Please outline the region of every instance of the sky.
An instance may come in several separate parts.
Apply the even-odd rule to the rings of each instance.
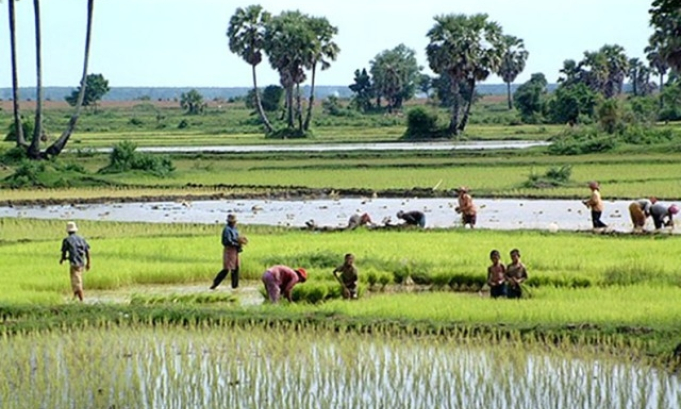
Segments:
[[[430,73],[425,53],[427,31],[433,26],[435,15],[455,13],[487,13],[491,19],[500,23],[505,33],[522,38],[529,53],[526,69],[517,79],[518,83],[526,81],[532,73],[543,72],[550,82],[556,82],[564,59],[580,60],[585,50],[596,50],[605,44],[618,44],[624,47],[628,56],[641,58],[651,31],[648,24],[651,0],[325,0],[191,0],[96,0],[89,73],[102,73],[111,86],[166,87],[228,87],[251,86],[251,67],[229,51],[226,31],[229,19],[238,7],[259,4],[272,13],[296,9],[308,14],[327,17],[339,30],[336,40],[342,50],[331,68],[317,75],[318,85],[345,85],[351,83],[355,69],[367,67],[375,55],[402,43],[415,50],[425,73]],[[76,86],[81,76],[86,16],[86,0],[42,0],[41,5],[43,47],[43,86]],[[16,3],[20,75],[20,86],[35,86],[35,63],[33,9],[31,1],[23,0]],[[7,0],[0,2],[0,87],[11,87]],[[259,85],[278,84],[278,74],[265,62],[258,66]],[[501,83],[496,76],[488,78],[488,83]]]

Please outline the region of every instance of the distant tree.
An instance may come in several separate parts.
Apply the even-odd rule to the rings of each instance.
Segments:
[[[540,121],[543,113],[546,108],[546,99],[548,94],[547,87],[548,83],[543,73],[534,73],[529,80],[518,87],[514,94],[515,105],[521,116],[524,123],[536,123]]]
[[[354,94],[352,102],[353,106],[363,112],[368,112],[372,107],[372,103],[371,101],[374,96],[373,86],[370,75],[364,67],[361,71],[359,69],[355,70],[353,84],[349,85],[349,88]]]
[[[430,97],[431,90],[433,89],[433,78],[427,74],[421,73],[419,77],[417,82],[419,91],[426,95],[426,97]]]
[[[203,97],[196,89],[192,89],[186,93],[182,93],[180,99],[180,105],[182,109],[184,109],[187,114],[192,115],[197,115],[202,113],[207,105],[208,104],[204,103]]]
[[[606,98],[611,98],[622,93],[623,83],[628,71],[628,58],[623,47],[615,44],[616,45],[605,45],[598,51],[605,56],[607,71],[607,77],[605,85],[604,83],[603,93]]]
[[[380,101],[384,99],[387,101],[389,111],[402,108],[403,102],[414,97],[420,76],[420,68],[417,61],[415,50],[409,48],[402,44],[392,49],[384,51],[376,55],[370,63],[370,70],[373,81],[374,96],[377,98],[377,104],[380,108]]]
[[[82,102],[82,106],[92,106],[96,110],[99,102],[106,93],[110,91],[108,80],[104,78],[102,74],[88,74],[85,83],[86,83],[85,92]],[[76,106],[81,89],[79,85],[78,88],[72,91],[71,95],[64,98],[71,106]]]
[[[227,34],[229,41],[229,47],[230,51],[238,55],[251,66],[252,71],[253,91],[258,89],[257,82],[256,67],[261,63],[263,50],[265,47],[265,36],[266,24],[269,22],[271,15],[258,5],[251,5],[245,9],[241,8],[237,8],[236,12],[230,19]],[[254,92],[257,110],[264,125],[267,132],[272,132],[273,128],[264,111],[260,101],[260,95],[256,92]]]
[[[597,94],[584,83],[579,83],[571,86],[559,86],[554,93],[553,97],[549,103],[549,112],[552,122],[557,123],[568,123],[572,124],[579,123],[583,117],[593,117],[595,108],[597,101]]]
[[[435,72],[449,77],[451,86],[451,95],[459,95],[459,85],[462,80],[468,83],[472,94],[475,90],[476,82],[485,80],[492,72],[496,72],[500,66],[504,50],[501,27],[495,22],[489,21],[487,14],[477,14],[470,16],[459,14],[452,14],[435,17],[436,24],[428,31],[429,42],[426,51],[430,67]],[[450,135],[455,136],[464,130],[470,113],[471,103],[465,104],[462,118],[459,122],[460,110],[460,98],[454,98],[452,109],[451,119],[448,130]]]
[[[650,15],[650,25],[655,30],[649,41],[651,48],[657,50],[660,56],[667,64],[678,72],[681,72],[681,6],[678,0],[654,0],[649,11]]]
[[[509,110],[513,109],[513,105],[511,93],[511,85],[517,77],[524,69],[529,53],[525,50],[523,40],[513,36],[508,35],[504,35],[502,39],[505,49],[502,60],[497,73],[507,85],[507,96],[508,108]]]
[[[282,107],[282,102],[284,93],[284,89],[280,86],[276,85],[268,85],[263,91],[261,100],[263,109],[268,112],[274,112],[279,111]]]
[[[432,86],[436,97],[439,102],[439,106],[449,108],[453,107],[457,99],[459,104],[472,104],[480,100],[481,96],[475,89],[471,90],[471,86],[469,82],[465,80],[461,80],[458,87],[459,92],[456,96],[451,93],[451,77],[440,75],[432,79]]]
[[[581,78],[582,72],[578,65],[576,61],[572,59],[568,59],[563,61],[563,68],[558,71],[563,75],[558,79],[558,83],[564,86],[569,86],[574,85],[580,82]]]
[[[659,45],[652,42],[651,39],[651,43],[645,48],[646,56],[649,62],[650,66],[654,73],[659,76],[659,82],[658,87],[661,96],[664,91],[664,78],[666,74],[669,69],[669,65],[658,49]],[[659,102],[660,104],[660,108],[663,108],[664,104],[664,98],[660,98]]]
[[[40,12],[40,0],[34,0],[33,4],[34,6],[35,37],[36,59],[36,104],[34,124],[34,131],[30,145],[28,149],[28,156],[33,159],[41,159],[40,148],[41,135],[43,130],[42,125],[43,92],[42,85],[42,51]]]
[[[649,67],[647,66],[637,58],[631,58],[628,65],[629,69],[627,74],[632,88],[632,92],[634,96],[645,96],[651,93],[655,88],[654,84],[651,84],[650,79],[651,71]]]

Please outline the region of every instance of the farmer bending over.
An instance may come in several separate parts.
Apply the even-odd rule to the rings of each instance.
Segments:
[[[421,227],[425,227],[426,221],[425,214],[420,211],[413,211],[405,212],[401,210],[398,211],[396,216],[400,219],[404,220],[405,224],[415,226],[417,225]]]
[[[353,230],[360,226],[369,225],[374,225],[368,213],[364,213],[362,214],[355,214],[350,217],[348,223],[347,229]]]
[[[656,203],[651,206],[650,212],[656,229],[660,230],[663,226],[668,227],[673,227],[673,215],[676,215],[679,211],[678,205],[672,205],[668,207],[665,205],[660,203]]]
[[[336,268],[333,272],[334,277],[338,280],[342,287],[342,292],[345,299],[357,299],[357,289],[358,273],[357,269],[354,265],[354,255],[349,253],[345,255],[344,264]],[[340,273],[340,276],[337,274]]]
[[[646,220],[650,213],[651,207],[658,201],[653,197],[649,199],[640,199],[631,203],[629,207],[629,211],[632,223],[635,231],[642,231],[645,225]]]
[[[292,288],[298,283],[304,283],[307,279],[307,272],[302,267],[295,270],[285,265],[276,265],[271,267],[263,274],[262,279],[270,301],[273,303],[277,303],[281,294],[290,302],[292,302]]]

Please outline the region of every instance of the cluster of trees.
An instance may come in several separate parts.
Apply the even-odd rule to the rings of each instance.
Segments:
[[[75,128],[86,97],[87,82],[87,74],[92,26],[94,0],[86,0],[87,14],[87,20],[85,32],[85,49],[83,63],[83,70],[79,88],[72,105],[76,108],[66,128],[59,138],[43,151],[40,146],[43,134],[43,128],[42,107],[43,103],[42,86],[42,52],[40,6],[40,0],[33,0],[34,15],[36,66],[36,106],[33,124],[33,136],[25,135],[23,131],[29,127],[23,127],[19,103],[19,92],[18,69],[16,38],[15,0],[7,0],[9,21],[12,82],[13,114],[14,120],[13,127],[17,148],[24,150],[30,159],[43,159],[61,154]]]
[[[337,57],[340,49],[333,39],[339,30],[324,17],[311,16],[297,11],[285,11],[274,17],[258,5],[252,5],[245,8],[238,8],[229,21],[227,33],[230,51],[238,55],[252,67],[252,73],[254,90],[258,90],[256,68],[266,55],[271,67],[278,72],[281,86],[284,90],[286,109],[285,119],[286,129],[277,133],[286,136],[303,136],[309,129],[314,101],[314,92],[317,70],[326,70]],[[268,133],[274,133],[274,129],[262,104],[259,92],[254,92],[255,103],[259,115]],[[307,78],[309,73],[311,84],[306,113],[304,114],[300,86]]]

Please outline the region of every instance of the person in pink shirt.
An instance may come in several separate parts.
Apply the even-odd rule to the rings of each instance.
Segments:
[[[284,265],[276,265],[267,269],[267,271],[263,274],[262,279],[269,298],[272,303],[277,303],[281,294],[290,302],[292,302],[292,288],[298,283],[304,283],[307,279],[307,273],[304,268],[293,269]]]

